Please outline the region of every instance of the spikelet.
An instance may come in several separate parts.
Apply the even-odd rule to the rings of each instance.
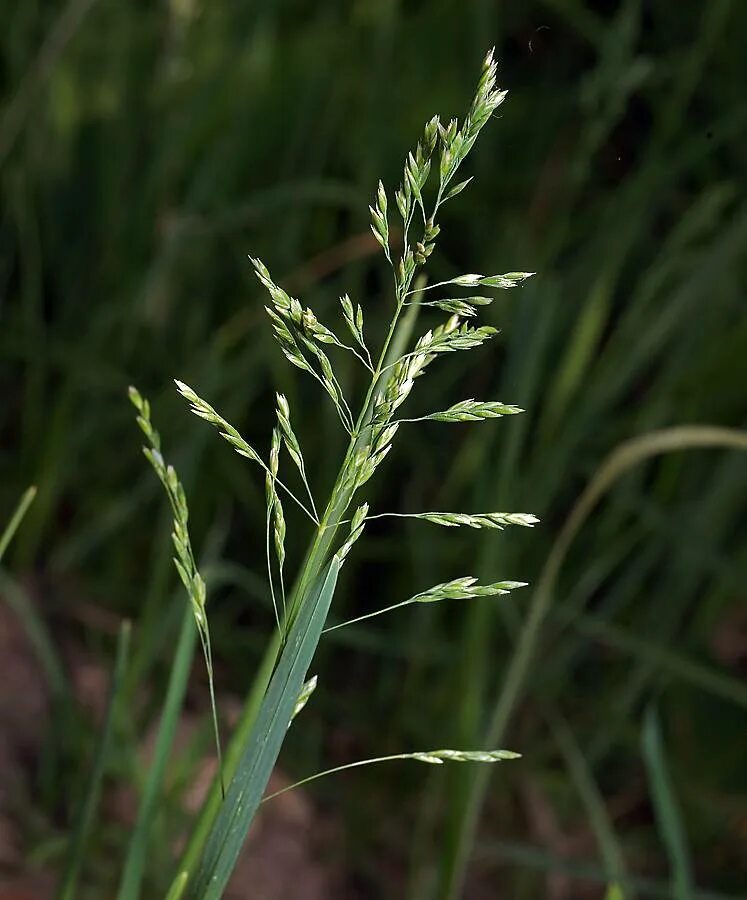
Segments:
[[[477,585],[477,579],[471,576],[464,576],[435,586],[410,598],[406,603],[427,603],[450,599],[470,599],[480,597],[503,595],[515,589],[527,586],[526,582],[504,581],[486,585]]]
[[[475,529],[480,529],[484,528],[502,530],[507,526],[515,525],[525,527],[532,527],[539,522],[538,518],[532,514],[495,512],[476,514],[441,512],[426,512],[413,514],[404,514],[408,517],[422,520],[447,527],[455,527],[466,526]]]
[[[297,717],[307,704],[312,695],[316,689],[318,682],[318,676],[314,675],[304,683],[298,697],[291,717],[291,721]]]
[[[426,415],[421,419],[445,422],[470,422],[496,418],[508,415],[520,414],[525,411],[520,407],[493,401],[475,401],[473,398],[458,402],[446,410]]]
[[[229,442],[239,454],[245,456],[253,461],[261,463],[261,459],[256,451],[244,440],[236,429],[215,411],[213,407],[201,398],[184,382],[174,379],[176,385],[179,392],[189,403],[192,412],[199,417],[207,421],[219,430],[221,436]]]
[[[506,750],[480,751],[472,751],[443,749],[438,750],[419,752],[409,754],[404,757],[431,764],[442,764],[446,761],[459,762],[470,762],[493,763],[521,758],[521,754]]]

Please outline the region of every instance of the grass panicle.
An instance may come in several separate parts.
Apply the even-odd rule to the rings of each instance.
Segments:
[[[467,572],[486,584],[508,576],[538,584],[585,486],[619,442],[683,425],[745,426],[744,249],[747,243],[744,161],[747,4],[714,0],[683,16],[677,4],[578,0],[515,5],[507,17],[495,3],[365,3],[363,15],[334,15],[321,3],[294,17],[269,4],[171,2],[154,5],[64,0],[7,4],[2,29],[5,99],[0,121],[3,214],[0,352],[3,362],[1,532],[29,483],[39,492],[0,560],[0,595],[48,683],[53,704],[31,797],[18,796],[27,859],[51,870],[65,851],[58,824],[73,821],[82,793],[69,778],[93,757],[92,720],[79,706],[59,643],[85,644],[111,672],[118,620],[136,618],[112,763],[105,773],[155,811],[143,847],[142,896],[162,898],[184,824],[178,795],[199,771],[209,716],[187,747],[161,739],[163,721],[184,713],[167,699],[175,669],[202,676],[178,654],[185,622],[199,642],[190,604],[172,577],[170,526],[156,535],[153,498],[163,488],[142,460],[127,412],[111,398],[133,378],[166,387],[171,376],[184,377],[265,457],[274,424],[274,387],[289,398],[292,427],[302,446],[317,513],[282,446],[279,477],[320,522],[348,440],[318,382],[285,366],[260,301],[273,308],[245,255],[263,258],[276,281],[374,369],[394,307],[393,268],[369,228],[368,203],[385,215],[392,266],[399,266],[408,203],[412,211],[407,243],[418,265],[428,244],[436,244],[414,279],[386,361],[395,363],[421,333],[450,316],[503,329],[479,354],[438,361],[394,416],[420,417],[468,396],[514,401],[531,414],[475,428],[400,427],[388,456],[354,498],[328,549],[347,540],[353,511],[368,501],[370,512],[533,510],[548,524],[532,533],[440,529],[424,520],[367,520],[335,599],[330,625]],[[371,787],[408,807],[406,842],[385,816],[368,816],[350,876],[363,865],[373,893],[452,900],[470,893],[470,875],[501,871],[506,895],[545,896],[563,879],[572,895],[668,896],[676,889],[675,862],[637,738],[642,713],[653,700],[696,897],[733,898],[747,880],[734,793],[747,692],[732,652],[746,559],[743,451],[725,448],[667,452],[635,465],[611,485],[577,531],[552,588],[462,605],[418,607],[345,630],[313,665],[325,694],[297,719],[293,779],[330,765],[315,734],[337,699],[339,675],[366,700],[345,710],[345,730],[365,742],[374,710],[385,710],[392,739],[360,756],[435,745],[474,748],[517,744],[536,749],[526,766],[567,825],[583,823],[589,856],[572,860],[538,844],[523,818],[496,832],[526,798],[515,770],[452,765],[429,774],[392,767],[348,779],[357,799],[338,810],[343,828],[371,811]],[[168,397],[155,421],[189,497],[191,535],[206,582],[219,704],[219,669],[234,676],[229,690],[259,703],[275,666],[276,625],[264,650],[262,626],[273,618],[265,571],[263,470],[232,455]],[[449,183],[430,229],[445,131],[462,132],[481,53],[498,35],[522,97],[498,106]],[[78,891],[111,898],[131,834],[111,820],[107,803],[105,828],[93,827]],[[285,575],[289,601],[316,523],[298,519],[279,483],[287,523]],[[364,365],[316,333],[355,414],[369,382]],[[462,285],[427,287],[465,273],[508,273],[512,268],[544,272],[510,290]],[[590,809],[595,784],[626,865],[615,875]],[[217,780],[187,842],[201,848],[221,800]],[[361,861],[370,848],[400,858],[409,882]],[[458,834],[474,815],[468,796],[471,781],[488,782],[484,816]],[[242,745],[254,714],[247,698],[230,744]],[[366,354],[336,302],[347,293]],[[547,717],[552,708],[566,719],[575,753]],[[635,795],[645,815],[617,813]],[[278,603],[280,590],[271,529],[270,546]],[[500,738],[489,726],[500,701]],[[396,69],[397,92],[381,73]],[[160,742],[143,756],[145,734]]]
[[[206,606],[207,594],[205,582],[198,569],[192,547],[188,527],[189,512],[185,492],[173,466],[165,462],[161,452],[161,438],[151,423],[149,402],[132,385],[129,389],[129,398],[137,412],[137,422],[147,441],[147,446],[143,447],[143,452],[164,487],[172,509],[173,517],[172,543],[176,552],[173,562],[187,593],[200,640],[208,679],[212,718],[218,763],[219,778],[224,792],[222,751],[214,686],[214,676],[211,639]]]
[[[273,673],[260,704],[241,732],[242,745],[229,748],[232,761],[226,798],[205,828],[198,821],[197,832],[206,836],[201,860],[193,867],[197,847],[193,842],[179,869],[178,879],[187,875],[186,897],[215,900],[222,894],[262,796],[290,723],[316,687],[316,679],[305,680],[321,635],[350,622],[324,629],[340,568],[364,530],[369,512],[368,500],[358,500],[351,518],[346,518],[355,497],[378,470],[392,449],[401,423],[393,418],[433,359],[452,352],[476,350],[498,333],[492,326],[467,324],[462,318],[473,318],[489,298],[433,301],[451,316],[407,347],[411,324],[404,324],[403,309],[422,303],[423,279],[418,274],[434,251],[441,230],[436,218],[442,204],[465,189],[467,181],[450,188],[451,182],[487,121],[506,96],[495,85],[496,68],[491,51],[485,59],[475,97],[461,126],[454,120],[444,127],[436,116],[426,124],[421,140],[405,160],[403,180],[393,196],[403,222],[401,256],[396,260],[386,188],[380,181],[370,210],[373,234],[381,247],[394,279],[394,307],[388,330],[375,361],[363,337],[363,310],[345,294],[340,301],[343,317],[356,346],[348,346],[307,307],[277,284],[260,258],[250,257],[257,279],[270,297],[266,309],[279,348],[293,365],[311,375],[329,397],[350,440],[324,510],[319,516],[307,477],[302,446],[292,427],[288,399],[277,393],[277,417],[267,463],[217,411],[184,382],[175,382],[194,414],[210,423],[233,448],[265,471],[267,573],[279,639],[272,646]],[[191,598],[212,685],[212,662],[205,609],[205,587],[195,564],[188,535],[186,499],[173,469],[162,461],[159,436],[151,426],[148,405],[134,390],[131,395],[149,444],[145,452],[168,492],[174,512],[175,563]],[[284,580],[286,523],[278,487],[282,487],[309,515],[315,527],[307,553],[287,599]],[[350,621],[358,621],[409,604],[501,596],[525,585],[512,580],[481,584],[470,575],[441,583],[383,610]],[[353,353],[372,374],[357,414],[353,413],[325,346]],[[509,525],[533,526],[538,520],[529,514],[495,513],[475,514],[424,512],[412,516],[441,526],[501,529]],[[472,422],[521,412],[517,406],[466,400],[424,419]],[[518,757],[514,752],[489,750],[479,751],[439,750],[393,756],[438,765],[446,761],[491,763]],[[500,276],[462,275],[441,284],[511,288],[529,276],[525,272]],[[280,481],[281,448],[284,444],[309,497],[311,511]],[[432,171],[438,171],[437,188],[428,184]],[[338,529],[349,524],[347,537],[338,539]],[[275,589],[276,575],[280,586],[280,603]]]

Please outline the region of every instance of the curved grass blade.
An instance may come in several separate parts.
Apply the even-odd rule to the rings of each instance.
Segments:
[[[71,842],[70,850],[61,887],[58,894],[58,900],[74,900],[77,896],[77,885],[78,877],[93,826],[104,774],[108,761],[120,690],[124,677],[129,648],[131,627],[129,622],[125,620],[120,629],[117,645],[115,665],[110,688],[105,718],[86,795],[78,815]]]
[[[256,811],[260,804],[290,722],[310,664],[318,643],[336,584],[339,568],[339,559],[334,556],[319,581],[318,587],[307,599],[294,621],[278,664],[262,703],[259,713],[208,840],[206,848],[188,896],[196,900],[218,900],[222,896]]]
[[[581,528],[600,501],[619,478],[631,469],[651,458],[668,453],[698,448],[715,448],[747,450],[747,431],[706,425],[687,425],[658,430],[625,441],[612,451],[593,476],[571,511],[545,562],[499,693],[492,710],[485,743],[488,747],[497,744],[504,735],[508,722],[523,691],[530,664],[545,620],[550,610],[557,579],[570,547]],[[442,897],[450,899],[460,896],[475,832],[488,784],[487,772],[478,770],[459,821],[456,825],[457,835],[454,848],[445,862],[445,873]]]

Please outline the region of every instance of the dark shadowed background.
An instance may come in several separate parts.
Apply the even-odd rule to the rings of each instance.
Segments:
[[[0,569],[0,862],[5,897],[49,897],[90,772],[121,620],[133,620],[132,648],[95,831],[86,853],[81,898],[113,897],[185,600],[172,570],[167,503],[144,459],[125,388],[133,382],[152,400],[155,423],[189,493],[193,537],[208,574],[217,686],[226,732],[247,691],[274,623],[264,573],[264,483],[253,468],[188,411],[170,379],[187,380],[263,451],[269,442],[276,389],[287,394],[317,493],[328,491],[345,446],[334,412],[274,345],[247,254],[261,257],[284,287],[331,323],[342,292],[364,305],[369,335],[379,340],[393,309],[387,273],[366,211],[380,176],[392,194],[426,119],[464,115],[485,51],[494,44],[508,98],[466,164],[476,181],[447,207],[428,275],[434,282],[465,272],[537,271],[526,287],[501,293],[483,318],[502,332],[486,349],[442,360],[413,392],[406,415],[418,416],[471,396],[520,404],[528,413],[484,424],[410,424],[372,485],[374,511],[522,510],[541,516],[540,528],[485,533],[391,520],[371,524],[347,566],[335,599],[334,617],[357,616],[459,575],[527,580],[534,585],[509,597],[412,607],[329,635],[314,664],[321,684],[284,750],[277,783],[357,759],[415,749],[486,746],[507,703],[513,713],[500,741],[524,758],[491,771],[401,763],[347,773],[285,798],[259,823],[232,896],[239,898],[595,898],[617,875],[627,897],[737,898],[747,889],[747,455],[719,446],[727,433],[675,426],[747,427],[747,6],[739,0],[646,0],[242,2],[238,0],[6,0],[1,4],[0,217],[0,524],[30,483],[39,492]],[[162,897],[177,846],[210,776],[212,747],[204,669],[197,659],[150,849],[145,897]],[[307,525],[289,510],[288,569],[294,571],[310,535]],[[361,375],[341,359],[345,387],[357,398]]]

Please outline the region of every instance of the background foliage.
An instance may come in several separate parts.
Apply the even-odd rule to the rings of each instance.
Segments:
[[[91,757],[96,726],[72,699],[66,651],[113,663],[117,622],[133,619],[132,648],[109,781],[138,786],[144,774],[137,747],[156,715],[184,601],[171,573],[167,511],[140,452],[125,389],[133,381],[154,399],[154,417],[190,496],[195,541],[207,563],[218,692],[245,694],[273,621],[263,573],[264,484],[228,447],[189,416],[169,380],[176,375],[194,386],[259,447],[271,431],[274,390],[287,394],[315,484],[328,487],[343,448],[332,414],[284,362],[271,341],[247,253],[266,260],[278,281],[328,319],[343,291],[364,304],[371,334],[381,333],[391,309],[387,275],[368,227],[367,206],[379,177],[392,186],[426,119],[462,112],[486,48],[495,44],[509,98],[473,153],[474,185],[448,206],[430,272],[435,281],[466,271],[538,271],[524,289],[503,294],[484,317],[503,332],[488,351],[437,369],[407,409],[414,416],[472,396],[520,404],[529,413],[472,429],[428,423],[412,427],[376,483],[380,510],[511,509],[539,514],[541,528],[484,537],[389,520],[371,524],[337,591],[336,615],[354,616],[460,574],[536,581],[573,506],[606,457],[625,439],[682,423],[745,427],[747,374],[746,7],[739,2],[560,0],[514,3],[383,0],[235,3],[28,0],[2,9],[3,101],[0,123],[0,509],[6,518],[26,484],[38,484],[38,496],[5,559],[4,597],[16,591],[56,699],[42,750],[28,761],[10,803],[31,865],[58,866]],[[480,827],[470,840],[469,895],[524,897],[598,895],[617,851],[639,892],[664,896],[685,865],[704,896],[736,896],[746,884],[745,674],[745,456],[735,451],[701,449],[671,453],[633,468],[610,488],[570,546],[505,743],[525,760],[493,774]],[[330,763],[435,745],[480,747],[529,603],[518,595],[504,601],[418,608],[332,634],[316,660],[320,685],[283,762],[298,777]],[[345,832],[330,853],[345,853],[349,896],[447,896],[474,771],[424,772],[403,765],[320,783],[315,794]],[[163,884],[172,835],[184,824],[178,796],[210,739],[208,719],[178,762],[151,851],[152,889]],[[94,837],[87,874],[93,897],[104,895],[127,830],[111,816]],[[289,566],[301,558],[307,531],[289,512]],[[205,686],[197,666],[190,702],[205,712]],[[674,802],[661,804],[662,765]]]

